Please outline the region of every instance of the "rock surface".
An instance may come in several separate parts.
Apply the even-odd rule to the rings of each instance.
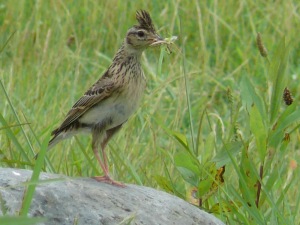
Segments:
[[[43,173],[40,176],[40,180],[51,180],[37,186],[33,201],[30,210],[30,216],[47,218],[47,222],[42,224],[80,224],[88,225],[133,224],[141,224],[145,225],[159,224],[163,225],[174,224],[187,225],[191,224],[214,225],[220,225],[224,223],[207,213],[172,195],[150,188],[128,184],[125,188],[122,188],[99,182],[89,178],[71,178],[59,175]],[[22,183],[30,179],[32,171],[18,169],[0,168],[0,198],[2,202],[7,210],[6,214],[15,215],[20,209],[21,203],[25,187]],[[3,215],[0,207],[0,216]]]

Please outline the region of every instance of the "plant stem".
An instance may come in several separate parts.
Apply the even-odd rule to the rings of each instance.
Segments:
[[[181,19],[179,20],[180,24],[180,32],[182,39],[181,37],[182,43],[181,41],[182,49],[182,56],[183,54],[182,61],[182,70],[184,78],[185,85],[185,89],[187,102],[189,117],[189,122],[191,135],[192,147],[194,154],[196,154],[196,147],[195,145],[193,124],[192,115],[192,110],[191,106],[189,93],[188,80],[186,71],[186,67],[185,48],[185,41],[183,37],[183,30],[181,23]]]
[[[257,187],[256,202],[256,207],[258,208],[260,196],[261,190],[261,184],[263,176],[263,162],[260,167],[260,175],[259,173],[260,178],[257,182]]]

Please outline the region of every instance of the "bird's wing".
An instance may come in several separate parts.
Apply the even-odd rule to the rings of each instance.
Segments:
[[[111,96],[115,91],[116,90],[120,88],[120,84],[119,86],[112,77],[106,76],[105,75],[97,81],[88,91],[86,91],[84,95],[76,102],[68,113],[65,119],[58,129],[57,127],[53,132],[52,130],[52,135],[56,135],[62,131],[69,126],[80,117],[93,106],[98,103]]]

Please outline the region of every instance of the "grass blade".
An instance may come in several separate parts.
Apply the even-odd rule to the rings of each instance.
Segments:
[[[30,207],[34,194],[37,183],[38,182],[40,173],[44,164],[45,156],[47,150],[49,138],[50,138],[50,135],[48,135],[48,136],[43,142],[41,147],[41,151],[40,151],[34,168],[32,174],[30,181],[30,184],[26,187],[23,199],[22,205],[20,211],[20,215],[23,216],[27,216],[29,211]]]

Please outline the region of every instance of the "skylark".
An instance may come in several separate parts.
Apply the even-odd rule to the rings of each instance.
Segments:
[[[157,34],[148,11],[141,10],[136,12],[136,18],[139,24],[129,29],[123,43],[113,59],[112,63],[103,75],[74,105],[68,113],[65,119],[58,128],[52,131],[53,138],[49,141],[49,149],[64,139],[69,138],[79,133],[92,133],[92,147],[94,154],[104,173],[104,176],[93,177],[98,181],[105,182],[116,185],[123,186],[123,184],[113,180],[110,176],[105,149],[108,142],[115,133],[120,130],[122,126],[135,111],[138,106],[146,86],[146,81],[140,61],[142,52],[149,47],[158,45],[164,42],[162,38]],[[101,158],[98,151],[99,147],[101,148]]]

